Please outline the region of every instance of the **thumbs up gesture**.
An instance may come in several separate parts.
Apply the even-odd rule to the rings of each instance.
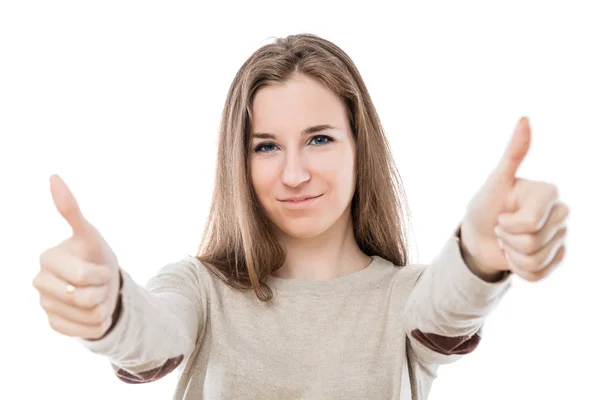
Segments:
[[[557,187],[550,183],[526,180],[516,177],[517,170],[529,150],[531,134],[529,123],[526,118],[521,118],[500,162],[488,177],[485,183],[468,204],[467,211],[460,228],[461,240],[461,249],[465,262],[474,273],[486,280],[493,281],[501,276],[503,271],[510,271],[529,281],[536,281],[548,275],[564,258],[565,250],[566,220],[568,216],[568,207],[560,201]]]
[[[73,235],[59,244],[43,252],[40,257],[40,270],[33,280],[33,285],[40,294],[40,304],[47,314],[50,326],[56,331],[65,335],[90,339],[97,339],[103,336],[112,324],[112,316],[117,304],[120,281],[119,267],[117,257],[95,227],[84,218],[73,195],[64,182],[58,176],[54,175],[50,178],[52,198],[58,211],[73,229]]]

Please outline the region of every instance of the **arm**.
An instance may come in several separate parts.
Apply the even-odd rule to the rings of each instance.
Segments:
[[[438,365],[450,363],[473,351],[479,343],[484,319],[496,306],[510,285],[510,274],[505,274],[500,277],[494,277],[499,281],[491,282],[483,280],[468,267],[461,252],[460,239],[460,228],[458,228],[444,246],[442,250],[429,266],[423,269],[408,299],[404,314],[405,327],[411,349],[420,362],[430,365]]]
[[[405,312],[406,330],[412,350],[408,353],[429,366],[449,363],[470,352],[478,345],[485,317],[492,311],[509,287],[512,275],[518,275],[529,281],[536,281],[547,276],[564,257],[565,220],[568,214],[568,208],[558,200],[558,190],[555,185],[545,182],[524,180],[515,176],[530,147],[531,131],[527,118],[521,118],[501,159],[479,190],[468,204],[466,213],[459,228],[430,266],[424,269],[409,297]]]
[[[105,356],[109,359],[118,377],[126,382],[139,383],[157,380],[171,372],[188,357],[194,349],[200,329],[205,325],[205,318],[203,293],[200,289],[197,266],[188,259],[180,262],[166,265],[143,287],[137,284],[125,271],[121,270],[122,282],[120,308],[115,310],[116,321],[104,337],[98,340],[77,339],[93,353]]]

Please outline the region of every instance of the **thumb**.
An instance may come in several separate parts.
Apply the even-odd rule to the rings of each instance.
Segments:
[[[514,180],[518,169],[529,149],[531,138],[531,130],[527,117],[523,117],[519,120],[512,137],[496,169],[496,171],[499,175],[508,179],[509,180]]]
[[[54,203],[59,212],[72,228],[74,236],[84,236],[89,230],[89,224],[82,214],[75,198],[64,181],[57,175],[50,176],[51,192]]]

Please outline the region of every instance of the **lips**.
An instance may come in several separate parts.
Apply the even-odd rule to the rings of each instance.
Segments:
[[[310,197],[302,196],[304,197],[293,197],[286,200],[281,200],[281,206],[291,211],[295,211],[312,209],[314,207],[320,202],[320,198],[324,195],[322,193],[321,195]],[[297,199],[299,200],[292,200]]]
[[[315,198],[321,196],[319,195],[315,196],[294,197],[282,200],[280,200],[284,202],[295,203],[300,202],[306,200]]]

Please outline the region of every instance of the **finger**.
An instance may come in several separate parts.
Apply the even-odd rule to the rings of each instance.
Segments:
[[[519,253],[527,255],[531,255],[537,252],[550,242],[555,236],[559,230],[565,227],[569,211],[568,207],[563,203],[558,202],[552,208],[549,216],[541,231],[530,233],[513,234],[506,232],[500,225],[496,226],[494,230],[498,238],[501,242],[501,247],[504,245]]]
[[[523,271],[536,272],[545,268],[554,258],[559,250],[564,244],[567,228],[562,228],[549,243],[536,253],[532,255],[526,255],[507,247],[504,248],[505,253],[516,268]]]
[[[66,303],[51,296],[41,295],[40,298],[40,305],[46,312],[55,314],[74,323],[87,326],[94,327],[102,326],[107,318],[111,317],[113,311],[109,309],[109,302],[104,301],[91,309],[84,309],[67,304]]]
[[[526,117],[522,117],[519,121],[503,155],[496,168],[495,172],[507,180],[510,181],[514,180],[518,169],[526,155],[529,149],[531,140],[531,132],[529,122]]]
[[[516,267],[511,267],[511,271],[526,280],[531,282],[535,282],[540,280],[546,277],[555,270],[558,265],[562,262],[565,256],[566,250],[563,245],[556,254],[554,258],[550,264],[540,271],[534,272],[522,270]]]
[[[498,218],[498,225],[507,232],[512,234],[533,233],[540,231],[549,219],[552,210],[558,202],[558,189],[555,185],[544,182],[526,182],[529,186],[528,191],[530,193],[525,194],[526,198],[515,213],[503,213]]]
[[[40,257],[40,264],[41,268],[50,270],[52,273],[66,282],[78,286],[89,286],[102,285],[108,283],[111,278],[111,272],[108,266],[94,264],[83,260],[66,252],[58,247],[54,247],[45,251]]]
[[[88,231],[88,221],[83,216],[76,200],[72,193],[64,181],[57,175],[52,175],[50,178],[52,198],[56,207],[59,212],[72,228],[74,236],[85,236]]]
[[[86,339],[96,339],[101,337],[109,328],[112,322],[112,317],[110,317],[103,322],[101,326],[89,326],[78,324],[68,320],[57,314],[52,313],[48,313],[48,320],[52,329],[64,335],[74,337],[78,337]]]
[[[43,295],[50,296],[58,300],[68,304],[85,309],[90,309],[95,307],[105,301],[109,293],[108,285],[96,286],[90,286],[76,287],[74,292],[72,301],[68,298],[66,288],[68,284],[64,280],[60,279],[47,270],[41,270],[36,276],[33,281],[33,286]]]

